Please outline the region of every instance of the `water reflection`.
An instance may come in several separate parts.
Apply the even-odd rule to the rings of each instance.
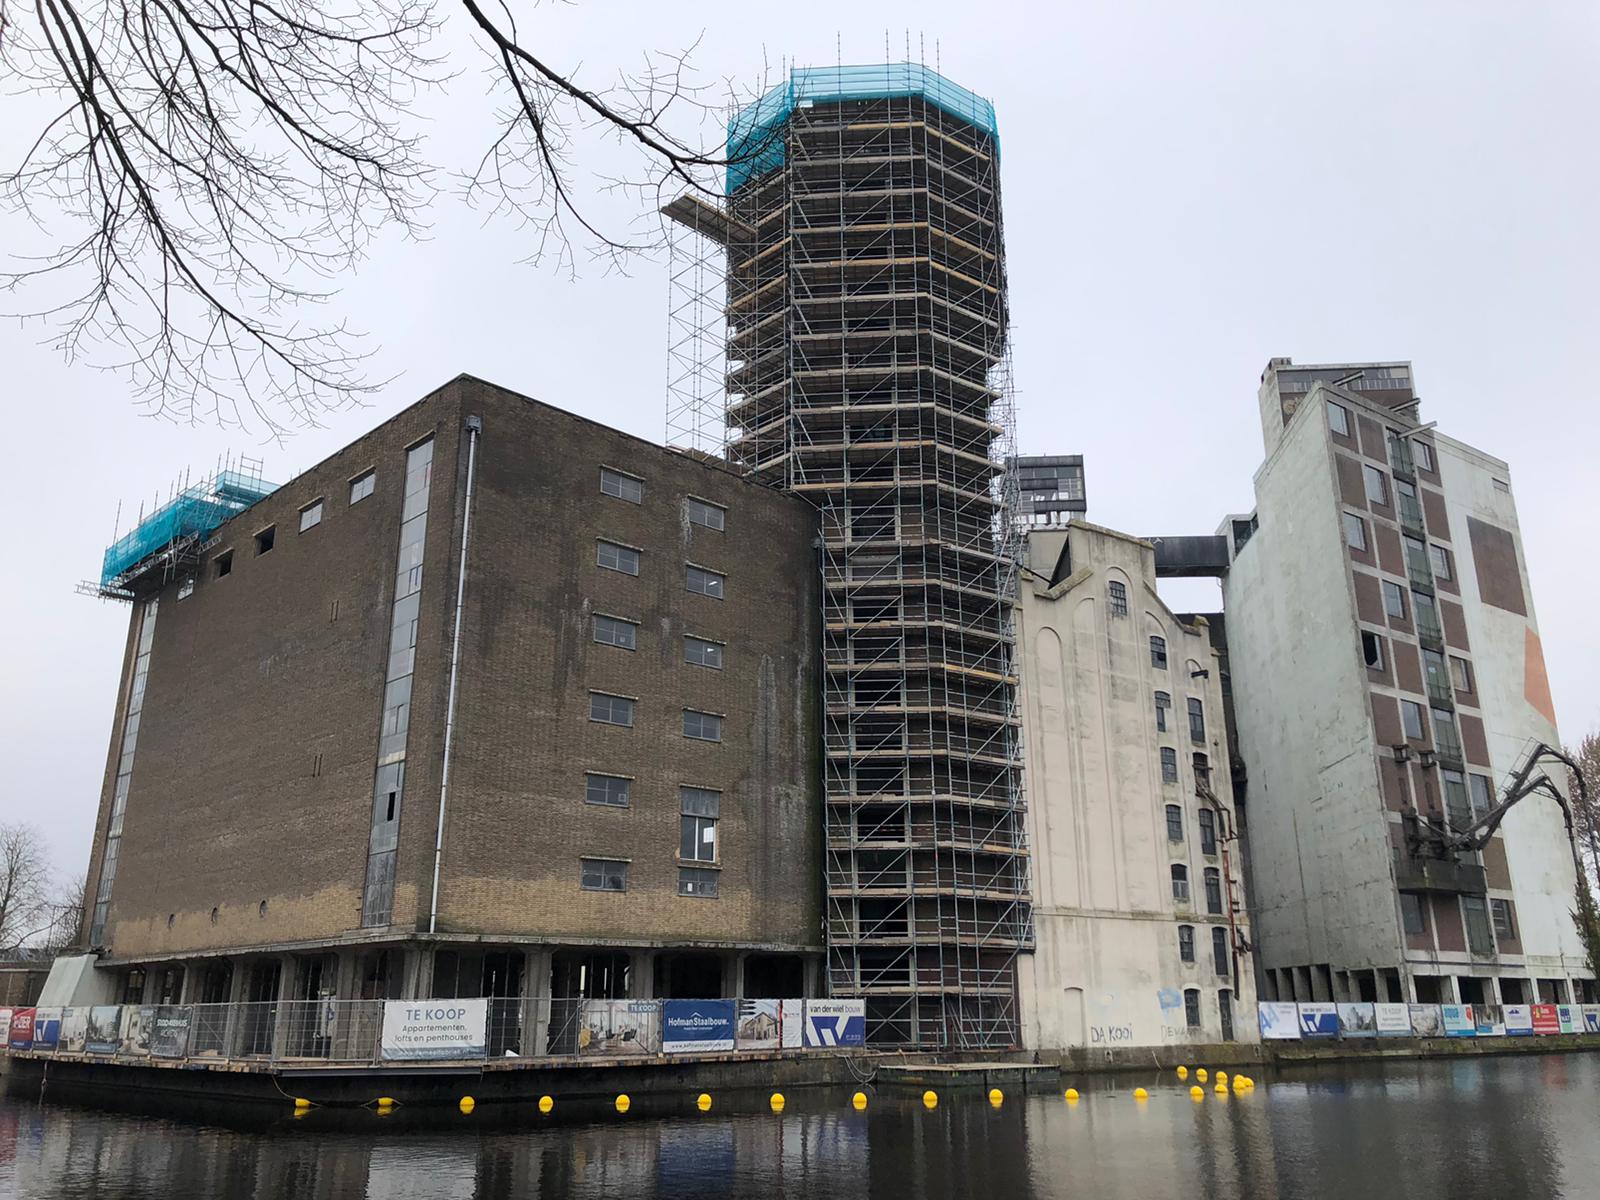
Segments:
[[[1289,1070],[1246,1097],[1206,1095],[1199,1103],[1163,1080],[1144,1104],[1130,1099],[1131,1081],[1097,1084],[1071,1106],[1055,1094],[1015,1097],[996,1110],[977,1095],[949,1096],[931,1113],[913,1096],[877,1095],[865,1114],[850,1110],[847,1092],[795,1091],[782,1117],[767,1112],[764,1095],[719,1095],[714,1112],[665,1115],[657,1103],[620,1119],[601,1105],[564,1104],[555,1118],[484,1104],[473,1116],[405,1109],[386,1119],[366,1110],[319,1110],[300,1120],[279,1113],[88,1108],[65,1101],[0,1100],[0,1195],[37,1200],[205,1196],[310,1200],[500,1200],[511,1197],[760,1197],[792,1196],[1065,1200],[1069,1197],[1155,1198],[1448,1197],[1453,1200],[1579,1196],[1600,1193],[1600,1155],[1590,1113],[1600,1076],[1600,1055],[1581,1055]]]

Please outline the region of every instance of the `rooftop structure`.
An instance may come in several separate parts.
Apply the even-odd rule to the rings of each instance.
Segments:
[[[1016,474],[1017,519],[1027,525],[1065,524],[1075,517],[1082,518],[1086,512],[1086,499],[1083,457],[1079,455],[1056,455],[1052,456],[1016,456],[1007,465]]]

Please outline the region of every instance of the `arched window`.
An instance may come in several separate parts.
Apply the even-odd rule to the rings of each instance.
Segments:
[[[1172,894],[1174,901],[1186,905],[1190,899],[1188,871],[1186,866],[1179,864],[1173,864],[1170,869]]]
[[[1170,693],[1163,691],[1157,691],[1154,695],[1156,726],[1157,732],[1166,732],[1168,728],[1168,721],[1167,712],[1171,707],[1172,702]]]
[[[1149,639],[1152,667],[1164,670],[1168,667],[1167,647],[1165,638],[1158,635],[1152,635]]]
[[[1126,586],[1121,581],[1113,580],[1108,583],[1108,590],[1110,613],[1113,617],[1126,617],[1128,613],[1128,599]]]
[[[1191,741],[1197,744],[1203,744],[1206,739],[1203,703],[1199,698],[1191,697],[1187,701]]]
[[[1223,913],[1222,890],[1220,872],[1217,868],[1206,868],[1204,872],[1204,882],[1207,912],[1211,914],[1219,914]]]
[[[1177,783],[1178,777],[1176,750],[1171,747],[1161,747],[1160,752],[1162,781],[1166,783]]]
[[[1200,1001],[1200,993],[1198,989],[1186,989],[1184,993],[1186,1020],[1187,1028],[1196,1029],[1201,1028]]]
[[[1202,854],[1215,855],[1217,851],[1215,815],[1210,808],[1201,808],[1198,815],[1201,847]]]
[[[1195,944],[1194,935],[1195,931],[1193,925],[1178,925],[1178,937],[1180,960],[1186,963],[1193,963],[1195,959]]]
[[[1182,812],[1181,807],[1173,803],[1165,806],[1168,841],[1179,842],[1184,841],[1184,832]]]
[[[1227,929],[1220,925],[1213,927],[1212,932],[1214,966],[1215,974],[1226,977],[1229,973],[1229,958],[1228,935]]]

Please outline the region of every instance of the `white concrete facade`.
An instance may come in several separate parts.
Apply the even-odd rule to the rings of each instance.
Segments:
[[[1038,1050],[1256,1040],[1255,989],[1231,790],[1220,670],[1204,624],[1181,623],[1156,595],[1154,553],[1151,543],[1075,520],[1070,526],[1031,529],[1018,609],[1019,662],[1028,788],[1028,831],[1032,857],[1036,950],[1020,959],[1019,974],[1025,1045]],[[1213,798],[1197,795],[1197,752],[1216,769],[1198,768]],[[1170,700],[1157,729],[1157,694]],[[1190,699],[1199,702],[1198,720],[1191,730]]]

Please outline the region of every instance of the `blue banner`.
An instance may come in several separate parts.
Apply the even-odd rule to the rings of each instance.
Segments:
[[[1476,1021],[1472,1006],[1468,1005],[1445,1004],[1441,1006],[1441,1022],[1445,1035],[1449,1037],[1473,1037],[1477,1035]]]
[[[735,1044],[735,1002],[731,1000],[664,1000],[662,1004],[662,1050],[666,1053],[691,1053],[732,1051]]]
[[[1298,1005],[1300,1031],[1302,1038],[1336,1038],[1339,1033],[1339,1023],[1337,1007],[1333,1003],[1321,1002],[1308,1003],[1303,1002]]]
[[[865,1043],[865,1002],[861,999],[839,999],[835,1000],[807,1000],[805,1009],[804,1046],[809,1047],[861,1046]]]

